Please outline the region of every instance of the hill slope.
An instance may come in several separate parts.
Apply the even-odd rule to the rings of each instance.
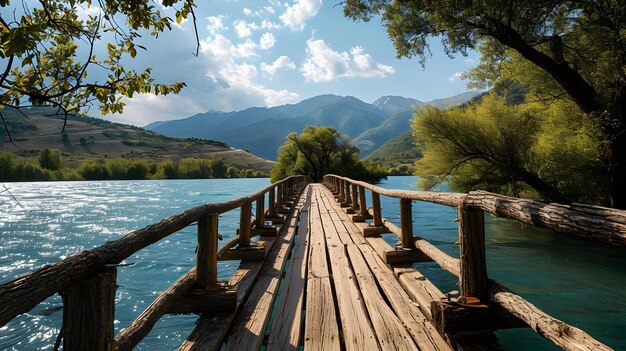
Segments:
[[[64,135],[60,133],[64,122],[57,117],[49,117],[50,109],[45,107],[26,109],[29,119],[11,110],[3,111],[4,116],[8,123],[17,147],[9,143],[4,129],[0,128],[0,150],[28,156],[36,153],[43,148],[57,149],[62,152],[64,161],[68,164],[75,165],[87,159],[114,157],[122,157],[151,160],[172,159],[187,157],[222,159],[226,163],[242,167],[269,171],[274,163],[239,149],[234,149],[221,142],[209,140],[172,138],[136,127],[88,117],[69,117]]]

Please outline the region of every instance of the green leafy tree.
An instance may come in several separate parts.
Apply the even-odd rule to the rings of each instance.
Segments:
[[[514,53],[530,65],[542,71],[551,83],[547,91],[553,97],[567,97],[590,119],[596,122],[602,133],[602,156],[610,178],[610,193],[613,206],[626,209],[626,94],[626,24],[623,0],[593,1],[504,1],[494,0],[477,2],[442,0],[438,1],[390,0],[345,0],[344,12],[349,18],[368,20],[374,15],[380,14],[399,57],[419,56],[423,64],[429,55],[428,37],[440,37],[448,54],[465,54],[468,49],[481,48],[483,64],[496,80],[503,72],[500,63]]]
[[[130,58],[135,58],[139,50],[147,50],[136,42],[143,34],[157,37],[160,33],[171,29],[173,21],[179,22],[191,16],[195,22],[194,0],[165,0],[160,3],[149,0],[119,1],[89,0],[54,0],[27,2],[0,0],[0,56],[5,66],[0,72],[0,106],[18,108],[31,104],[47,104],[58,108],[58,112],[65,115],[86,111],[91,105],[97,105],[103,114],[123,111],[122,97],[131,97],[137,93],[150,93],[161,94],[178,93],[185,83],[162,84],[155,82],[150,67],[138,72],[123,65]],[[98,10],[95,15],[79,16],[78,10],[90,8]],[[94,54],[98,51],[103,51],[107,54],[99,58]]]
[[[359,160],[359,149],[352,144],[347,137],[341,135],[335,128],[328,126],[317,127],[308,125],[299,136],[295,131],[288,135],[285,142],[279,149],[278,161],[270,173],[272,182],[282,179],[289,176],[299,174],[306,175],[311,181],[319,182],[325,174],[334,173],[370,181],[377,182],[386,177],[386,172],[376,173],[378,169],[372,165],[368,165]]]
[[[45,147],[40,153],[38,161],[40,166],[45,169],[54,170],[59,170],[61,167],[61,158],[59,150],[51,150]]]
[[[508,105],[504,98],[493,94],[483,97],[481,104],[442,110],[428,106],[414,117],[413,129],[416,139],[425,141],[424,158],[416,162],[416,173],[421,177],[420,186],[428,188],[447,180],[452,188],[459,191],[481,189],[519,196],[536,197],[554,201],[582,201],[602,204],[607,197],[607,180],[603,171],[598,148],[598,129],[588,120],[576,115],[576,107],[564,102],[548,105],[541,103],[530,103],[519,105]]]

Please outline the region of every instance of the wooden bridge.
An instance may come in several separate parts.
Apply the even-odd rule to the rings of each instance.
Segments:
[[[626,211],[576,204],[569,205],[549,204],[480,192],[465,194],[389,190],[330,174],[322,184],[306,184],[304,177],[294,176],[273,184],[252,195],[224,203],[203,205],[131,233],[117,240],[41,268],[0,286],[0,327],[51,296],[60,292],[64,306],[61,333],[65,350],[131,350],[143,339],[162,316],[174,313],[198,313],[199,317],[195,328],[178,350],[258,350],[262,345],[270,350],[365,350],[500,350],[493,330],[529,327],[565,350],[612,350],[585,332],[548,315],[519,296],[487,277],[484,240],[484,212],[621,246],[626,245]],[[116,268],[118,263],[143,248],[196,222],[198,230],[197,265],[160,294],[132,323],[114,335]],[[460,258],[451,257],[426,241],[413,235],[412,201],[426,201],[458,208]],[[460,295],[443,293],[413,267],[412,262],[434,261],[445,270],[459,277]],[[238,236],[218,249],[219,214],[235,209],[241,211]],[[398,226],[381,216],[380,195],[400,199],[400,222]],[[217,281],[217,260],[240,260],[239,268],[228,281]],[[400,241],[392,248],[379,234],[395,233]],[[371,208],[368,208],[366,191],[370,191]]]

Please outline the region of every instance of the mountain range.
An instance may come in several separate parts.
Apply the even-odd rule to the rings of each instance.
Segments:
[[[413,113],[427,104],[442,108],[452,105],[461,105],[481,93],[477,91],[472,91],[446,98],[423,102],[415,99],[398,96],[384,96],[369,104],[351,96],[340,96],[329,94],[312,97],[295,104],[289,104],[273,107],[254,107],[239,111],[228,112],[210,111],[177,120],[159,121],[148,124],[143,128],[172,137],[192,137],[219,140],[235,147],[240,148],[267,159],[276,159],[278,149],[290,132],[301,132],[306,125],[331,125],[350,138],[361,150],[361,156],[365,157],[390,140],[409,131]]]

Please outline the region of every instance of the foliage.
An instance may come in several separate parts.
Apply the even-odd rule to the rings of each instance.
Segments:
[[[295,131],[288,135],[285,142],[279,149],[278,161],[270,173],[272,182],[297,174],[306,175],[310,181],[319,182],[325,174],[333,173],[373,182],[377,182],[386,177],[386,172],[376,165],[359,161],[359,151],[346,136],[341,135],[335,128],[328,126],[317,127],[308,125],[299,136]]]
[[[626,209],[626,115],[626,25],[623,0],[593,1],[507,1],[492,0],[480,2],[443,0],[437,1],[389,0],[346,0],[344,4],[344,13],[350,18],[367,20],[379,13],[400,58],[418,56],[423,64],[429,55],[428,37],[440,37],[448,54],[465,54],[467,50],[480,47],[482,54],[481,65],[477,71],[469,74],[488,84],[502,81],[508,74],[506,62],[512,59],[528,69],[517,71],[529,78],[536,93],[551,100],[567,98],[585,114],[575,113],[581,118],[591,120],[602,133],[601,156],[610,177],[610,189],[612,205]],[[540,77],[543,84],[535,84]],[[522,84],[529,80],[519,79]]]
[[[185,83],[157,84],[152,77],[151,67],[139,72],[124,66],[126,58],[136,58],[138,50],[147,50],[136,42],[143,35],[149,34],[154,37],[171,28],[173,19],[165,14],[173,14],[178,23],[191,15],[195,20],[193,0],[166,0],[161,3],[166,9],[162,12],[161,5],[149,0],[124,1],[56,0],[25,2],[2,0],[0,4],[2,11],[0,18],[0,56],[6,64],[0,79],[0,106],[19,108],[29,103],[35,105],[47,104],[56,107],[63,113],[77,113],[96,103],[103,114],[123,111],[122,97],[131,97],[137,93],[148,93],[161,94],[178,93]],[[98,58],[94,52],[106,52],[105,56]]]
[[[405,176],[414,175],[416,170],[414,165],[406,164],[401,164],[396,167],[393,167],[388,170],[389,175],[394,176]]]
[[[429,107],[415,116],[413,127],[416,139],[425,141],[424,158],[416,162],[417,174],[421,177],[420,186],[427,188],[447,180],[453,190],[464,191],[483,189],[511,195],[542,198],[555,201],[570,201],[603,202],[606,196],[607,182],[599,155],[597,127],[587,119],[580,117],[581,112],[570,103],[562,102],[549,105],[541,103],[529,103],[515,106],[507,104],[504,98],[492,94],[484,97],[481,104],[445,110]]]
[[[59,170],[61,167],[61,163],[60,152],[57,150],[52,150],[45,148],[41,152],[38,160],[41,167],[45,169],[54,170]]]
[[[194,179],[254,177],[267,177],[266,173],[250,169],[238,169],[227,164],[221,160],[199,159],[188,158],[177,161],[167,160],[155,162],[117,158],[102,160],[88,160],[83,162],[76,168],[61,168],[62,163],[58,151],[44,149],[37,160],[17,156],[12,153],[0,152],[0,181],[36,181],[59,180],[130,180],[153,179]],[[42,155],[45,159],[42,164]]]

